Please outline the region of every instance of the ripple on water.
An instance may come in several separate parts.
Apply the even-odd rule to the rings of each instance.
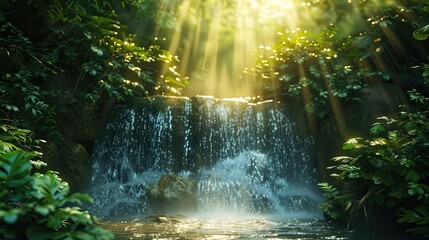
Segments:
[[[230,218],[207,219],[201,218],[190,218],[182,216],[151,216],[140,220],[122,221],[108,221],[101,223],[104,227],[111,230],[118,239],[208,239],[272,239],[298,239],[302,240],[309,239],[334,239],[338,240],[357,239],[370,239],[359,237],[351,230],[335,228],[329,225],[324,220],[312,219],[299,219],[277,220],[262,218],[250,218],[246,219]]]

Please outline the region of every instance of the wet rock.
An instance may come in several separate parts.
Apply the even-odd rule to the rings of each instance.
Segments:
[[[197,210],[197,184],[196,180],[190,178],[174,175],[163,175],[155,186],[148,189],[148,197],[155,212],[161,213],[159,212],[175,213],[195,211]]]
[[[63,161],[61,162],[63,171],[59,174],[63,177],[67,179],[72,188],[76,188],[73,190],[83,190],[88,185],[90,176],[90,168],[89,155],[84,146],[80,144],[76,143],[66,143],[60,150],[60,156]]]
[[[156,222],[165,223],[166,222],[170,222],[168,218],[166,217],[157,217],[153,220]]]
[[[47,163],[49,169],[54,168],[54,169],[58,169],[59,166],[58,159],[60,159],[60,154],[56,145],[51,141],[50,141],[40,147],[42,147],[40,151],[42,152],[42,160],[46,163]]]
[[[145,219],[151,222],[160,223],[178,223],[183,222],[183,221],[185,218],[185,216],[181,215],[168,216],[166,215],[153,215],[155,216],[150,216]]]
[[[152,221],[160,223],[177,223],[181,222],[180,220],[175,218],[169,217],[165,217],[159,216],[161,217],[157,217]]]
[[[42,160],[48,165],[46,169],[55,169],[63,180],[67,181],[72,191],[83,191],[88,184],[90,176],[90,170],[89,155],[84,146],[78,143],[64,142],[62,147],[59,148],[57,145],[52,142],[48,142],[42,146],[41,152],[44,154]]]

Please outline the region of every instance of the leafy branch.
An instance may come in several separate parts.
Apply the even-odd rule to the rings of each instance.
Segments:
[[[330,176],[336,180],[334,184],[322,183],[318,185],[324,190],[327,201],[321,205],[322,210],[332,218],[352,219],[356,215],[368,215],[367,209],[372,205],[385,206],[394,209],[399,223],[410,223],[415,224],[409,228],[410,233],[420,234],[427,236],[429,225],[429,123],[429,99],[414,90],[409,92],[410,98],[415,105],[415,109],[401,112],[398,119],[383,117],[379,118],[380,122],[375,123],[370,130],[372,137],[367,139],[359,138],[350,139],[343,145],[343,149],[350,152],[351,156],[342,156],[332,159],[338,163],[331,167],[335,172]]]
[[[30,138],[31,131],[19,129],[3,124],[0,128],[0,170],[0,238],[5,239],[112,239],[113,235],[109,232],[100,228],[94,224],[94,218],[89,213],[82,210],[77,206],[86,203],[91,203],[92,199],[88,195],[77,193],[71,195],[68,184],[60,179],[56,172],[50,171],[44,173],[36,172],[32,169],[47,165],[36,159],[41,155],[37,151],[31,150],[38,141],[34,141]],[[29,150],[20,149],[22,145]]]

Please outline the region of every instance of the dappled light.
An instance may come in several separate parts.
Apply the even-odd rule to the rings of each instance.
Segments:
[[[331,109],[335,115],[343,136],[347,137],[341,106],[337,102],[336,98],[358,99],[349,92],[358,91],[369,82],[374,82],[375,78],[368,75],[377,75],[396,82],[396,72],[408,72],[395,61],[391,62],[391,57],[402,56],[407,58],[401,38],[403,34],[398,31],[392,31],[389,27],[393,20],[400,22],[410,22],[417,17],[407,11],[406,7],[394,1],[345,1],[341,2],[311,1],[259,1],[255,0],[213,1],[186,0],[173,4],[161,4],[157,14],[159,21],[169,16],[177,20],[168,32],[160,28],[158,30],[160,34],[166,33],[168,50],[180,59],[179,70],[180,74],[191,79],[190,84],[183,92],[186,96],[203,95],[212,95],[218,97],[261,96],[265,98],[283,98],[269,93],[284,88],[288,93],[302,95],[302,101],[308,111],[323,116]],[[330,79],[336,75],[335,71],[343,71],[340,77],[354,78],[354,83],[346,85],[351,89],[339,89]],[[323,88],[321,92],[315,93],[308,88],[315,73],[323,78],[316,88]],[[325,38],[320,34],[323,28],[333,28]],[[381,9],[391,8],[390,16],[381,15]],[[367,37],[368,33],[376,31],[380,28],[379,36]],[[309,67],[307,63],[312,59],[318,62]],[[294,76],[299,80],[296,85],[290,81]],[[361,48],[362,52],[352,52],[355,47]],[[396,106],[397,100],[390,103],[393,110]],[[384,45],[381,39],[386,39],[389,45]],[[276,64],[284,69],[283,72],[276,68]],[[416,54],[423,53],[418,49],[414,49]],[[348,62],[344,62],[344,57],[348,58]],[[170,70],[166,67],[164,73]],[[344,56],[345,52],[352,53]],[[310,122],[309,126],[315,125]]]
[[[181,73],[195,79],[184,93],[190,96],[197,94],[213,95],[219,97],[253,96],[253,84],[256,79],[247,79],[243,77],[243,68],[255,66],[253,53],[261,45],[269,45],[274,43],[277,28],[285,23],[290,27],[295,27],[298,18],[296,4],[292,1],[252,1],[248,0],[232,1],[209,1],[185,0],[173,7],[164,5],[171,11],[176,13],[177,23],[174,27],[173,32],[169,46],[169,50],[173,53],[178,54],[181,61]],[[161,13],[166,10],[161,7]]]
[[[358,239],[418,239],[429,236],[429,1],[407,0],[65,0],[0,0],[0,239]]]

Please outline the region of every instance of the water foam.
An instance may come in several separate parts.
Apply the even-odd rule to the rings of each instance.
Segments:
[[[94,153],[91,158],[93,172],[91,194],[96,202],[90,210],[99,215],[114,217],[132,217],[151,214],[153,209],[147,198],[147,189],[155,184],[163,175],[172,174],[188,177],[197,180],[198,214],[247,215],[272,215],[292,217],[306,216],[321,217],[317,205],[321,199],[316,187],[317,176],[311,138],[298,136],[294,121],[285,114],[284,108],[271,102],[260,104],[248,104],[243,101],[222,101],[212,98],[197,97],[190,99],[156,98],[144,107],[121,110],[114,121],[108,124],[104,135],[97,141]]]

